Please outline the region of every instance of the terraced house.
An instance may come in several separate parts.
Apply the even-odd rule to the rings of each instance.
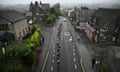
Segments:
[[[3,42],[6,38],[6,41],[9,37],[10,36],[11,39],[11,35],[14,36],[15,41],[16,40],[22,40],[22,36],[23,38],[26,34],[28,30],[28,25],[24,15],[16,11],[8,10],[10,11],[0,11],[0,40],[3,40]],[[6,36],[7,34],[8,36]]]
[[[91,20],[87,26],[86,33],[89,39],[98,43],[116,43],[120,44],[120,10],[118,9],[113,9],[99,8],[99,9],[95,11],[91,17]]]

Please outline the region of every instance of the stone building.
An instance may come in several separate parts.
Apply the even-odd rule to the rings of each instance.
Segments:
[[[14,35],[16,41],[17,40],[21,40],[22,38],[23,37],[27,34],[28,28],[27,20],[26,20],[24,15],[16,11],[8,10],[10,11],[0,11],[0,34],[1,36],[6,33],[10,33]]]

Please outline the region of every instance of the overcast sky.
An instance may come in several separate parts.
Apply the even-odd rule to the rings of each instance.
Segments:
[[[120,0],[40,0],[43,2],[52,4],[59,3],[61,4],[66,3],[86,3],[90,4],[97,3],[101,3],[110,4],[110,3],[114,4],[118,3],[116,4],[120,4]],[[33,1],[41,1],[39,0],[0,0],[0,4],[29,4],[31,1],[35,2]]]

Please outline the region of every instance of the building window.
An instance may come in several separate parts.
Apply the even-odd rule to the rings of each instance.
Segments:
[[[34,21],[36,21],[36,16],[34,16]]]
[[[106,26],[106,30],[108,31],[108,26]]]
[[[28,28],[26,28],[26,32],[28,32]]]
[[[8,24],[5,24],[5,28],[4,26],[5,30],[9,30],[9,28]]]
[[[19,33],[19,35],[18,39],[21,40],[22,35],[20,31]]]
[[[9,29],[9,28],[8,24],[0,24],[0,31],[8,31]]]
[[[96,19],[94,17],[93,22],[96,23]]]
[[[2,25],[0,23],[0,32],[2,29]]]
[[[23,30],[23,35],[25,35],[25,30]]]

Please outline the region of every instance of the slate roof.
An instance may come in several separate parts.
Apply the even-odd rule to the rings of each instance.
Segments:
[[[0,24],[8,24],[10,22],[2,18],[0,18]]]
[[[100,28],[105,24],[112,21],[112,18],[113,20],[116,16],[120,15],[120,9],[108,9],[104,8],[100,8],[94,12],[93,15],[94,16],[98,18],[99,19],[98,24],[95,25],[95,28],[98,29]]]
[[[6,19],[6,20],[14,23],[15,22],[19,21],[26,18],[25,17],[23,14],[22,14],[16,11],[10,10],[8,11],[0,11],[0,17]]]

